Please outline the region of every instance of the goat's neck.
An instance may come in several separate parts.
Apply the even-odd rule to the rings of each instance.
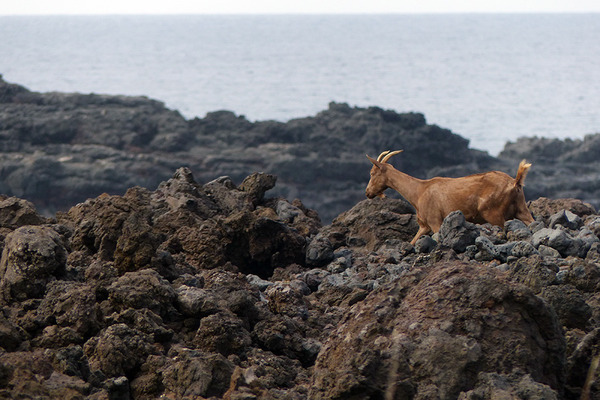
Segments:
[[[388,183],[389,187],[395,190],[399,193],[409,202],[416,207],[423,183],[423,181],[397,170],[394,167],[387,170],[388,178]]]

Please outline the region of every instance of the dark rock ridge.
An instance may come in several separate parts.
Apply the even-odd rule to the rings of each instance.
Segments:
[[[285,123],[270,121],[251,122],[228,111],[218,111],[187,121],[178,112],[165,108],[163,103],[143,97],[112,96],[91,94],[37,93],[18,85],[4,82],[0,77],[0,193],[31,200],[41,213],[48,216],[103,193],[122,194],[129,188],[135,186],[154,188],[181,166],[190,167],[199,182],[208,182],[220,176],[229,176],[237,184],[254,171],[276,174],[280,178],[275,192],[287,198],[300,198],[309,207],[317,210],[322,219],[327,222],[363,199],[370,165],[364,153],[376,156],[383,150],[405,149],[391,161],[399,169],[420,178],[427,178],[438,175],[457,176],[499,168],[513,176],[522,157],[534,163],[526,184],[526,198],[546,197],[550,198],[575,197],[600,207],[598,146],[600,135],[591,136],[582,141],[526,139],[508,145],[499,159],[468,147],[468,141],[446,129],[426,123],[424,115],[417,113],[398,113],[376,107],[360,108],[331,102],[328,109],[312,117],[295,119]]]
[[[29,201],[7,196],[0,200],[0,398],[73,399],[463,399],[575,399],[599,397],[600,289],[600,217],[594,208],[577,199],[538,199],[529,204],[537,220],[530,227],[515,219],[501,227],[469,224],[460,212],[449,214],[438,234],[421,238],[414,247],[408,243],[418,228],[410,206],[397,198],[363,200],[323,227],[317,214],[299,201],[269,195],[277,177],[262,173],[251,174],[237,186],[227,176],[199,185],[188,168],[180,168],[153,191],[133,186],[123,196],[103,194],[48,218],[40,216]]]

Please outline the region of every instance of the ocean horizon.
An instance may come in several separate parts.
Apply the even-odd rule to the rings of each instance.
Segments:
[[[372,15],[201,15],[177,16],[0,16],[0,72],[5,80],[39,92],[69,92],[145,96],[161,101],[187,118],[202,117],[212,111],[229,110],[252,121],[265,120],[286,121],[313,115],[325,109],[333,101],[360,107],[375,106],[400,112],[421,112],[428,122],[448,129],[470,140],[470,146],[497,155],[507,142],[521,137],[580,138],[600,131],[600,14],[378,14]]]

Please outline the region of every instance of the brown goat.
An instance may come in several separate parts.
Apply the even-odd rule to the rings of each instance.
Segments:
[[[419,237],[430,232],[438,232],[445,217],[453,211],[460,210],[468,221],[476,223],[489,223],[500,226],[504,226],[505,221],[517,218],[529,225],[534,220],[526,205],[523,189],[525,177],[531,165],[524,160],[519,165],[516,177],[514,179],[505,173],[498,171],[491,171],[458,178],[436,177],[425,180],[415,178],[397,170],[387,162],[390,157],[403,151],[388,151],[381,153],[377,160],[366,156],[374,164],[370,173],[371,177],[366,189],[367,198],[384,197],[384,189],[393,188],[415,207],[419,230],[410,243],[414,245]]]

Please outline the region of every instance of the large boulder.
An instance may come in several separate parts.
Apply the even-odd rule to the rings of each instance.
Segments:
[[[479,373],[489,371],[510,374],[517,370],[532,377],[534,381],[550,387],[549,392],[561,393],[566,380],[562,372],[565,366],[565,340],[555,314],[543,301],[523,287],[509,284],[494,270],[456,262],[441,262],[411,272],[392,283],[374,291],[361,303],[349,310],[339,325],[321,349],[315,366],[310,395],[314,399],[345,399],[359,392],[365,397],[456,399],[460,393],[472,390]]]

